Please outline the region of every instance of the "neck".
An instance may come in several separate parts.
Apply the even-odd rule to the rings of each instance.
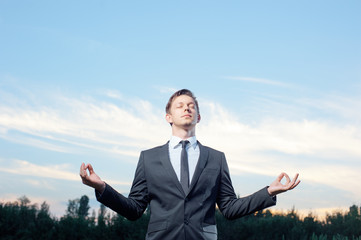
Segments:
[[[189,129],[181,129],[173,127],[172,130],[172,135],[180,138],[184,140],[189,138],[195,136],[195,128]]]

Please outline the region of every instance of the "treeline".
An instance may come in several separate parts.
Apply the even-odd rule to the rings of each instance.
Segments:
[[[61,240],[84,239],[108,239],[131,240],[145,239],[149,216],[147,212],[138,221],[130,221],[119,215],[107,210],[105,206],[101,205],[98,213],[89,214],[89,198],[85,195],[78,199],[69,200],[65,215],[60,218],[53,217],[49,211],[49,206],[45,201],[40,205],[30,204],[30,200],[25,196],[20,198],[16,202],[6,203],[0,203],[0,239],[13,240],[38,240],[57,239]],[[346,213],[338,212],[327,215],[324,221],[320,221],[311,214],[304,218],[300,217],[294,209],[285,214],[273,214],[268,210],[263,211],[232,221],[227,220],[217,211],[216,216],[219,240],[246,239],[261,240],[265,239],[308,240],[361,240],[361,208],[353,204]]]

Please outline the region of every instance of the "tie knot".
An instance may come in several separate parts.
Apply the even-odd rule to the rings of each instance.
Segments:
[[[182,148],[186,148],[186,147],[189,142],[190,141],[186,140],[184,141],[180,141],[180,143],[182,146]]]

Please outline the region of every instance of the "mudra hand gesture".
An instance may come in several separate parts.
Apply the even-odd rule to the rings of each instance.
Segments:
[[[281,173],[274,182],[273,181],[269,187],[268,186],[268,191],[271,196],[274,196],[281,193],[291,190],[297,186],[300,182],[300,180],[297,180],[299,175],[298,172],[295,176],[291,181],[289,177],[286,173]],[[286,178],[286,182],[287,183],[283,184],[281,182],[284,177]]]
[[[94,188],[95,189],[101,193],[103,192],[105,188],[105,184],[101,179],[94,171],[92,165],[90,164],[85,165],[83,162],[80,168],[80,173],[79,173],[83,183],[84,184]],[[89,171],[89,176],[88,174],[87,170]]]

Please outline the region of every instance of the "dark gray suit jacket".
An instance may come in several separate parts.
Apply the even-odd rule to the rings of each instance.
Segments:
[[[200,155],[188,193],[184,192],[170,161],[169,157],[168,144],[141,152],[132,187],[128,198],[120,194],[107,184],[103,194],[96,193],[97,200],[118,213],[131,220],[139,219],[149,204],[150,210],[150,219],[146,239],[151,240],[155,239],[162,240],[188,240],[217,239],[217,232],[215,218],[216,203],[223,215],[229,219],[234,219],[276,204],[275,198],[269,195],[266,187],[248,197],[237,198],[232,185],[225,155],[221,152],[199,144]]]

